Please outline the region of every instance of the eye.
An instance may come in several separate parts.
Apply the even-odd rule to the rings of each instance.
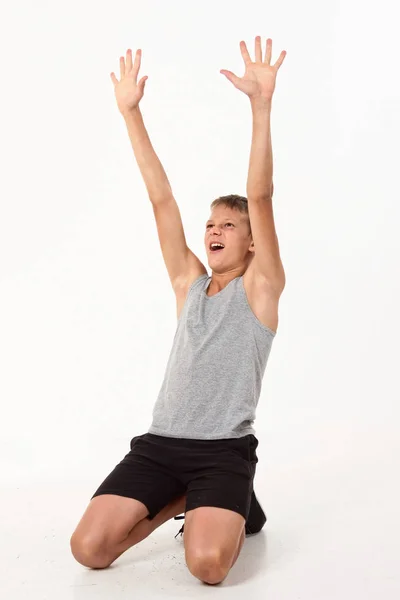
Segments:
[[[210,228],[211,226],[211,224],[208,224],[206,227],[206,229]]]
[[[232,225],[233,227],[233,224],[231,223],[226,223],[226,225]]]

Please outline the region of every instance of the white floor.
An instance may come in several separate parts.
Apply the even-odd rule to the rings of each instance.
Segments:
[[[1,491],[1,597],[6,599],[53,600],[77,600],[135,598],[195,598],[208,597],[286,600],[366,600],[373,599],[398,600],[400,596],[400,555],[398,443],[371,449],[365,436],[365,447],[350,454],[338,452],[315,458],[269,462],[266,469],[259,469],[256,481],[256,491],[268,517],[266,528],[256,536],[247,538],[238,561],[224,582],[218,586],[207,586],[194,578],[185,566],[182,536],[174,538],[183,521],[170,521],[157,530],[152,536],[120,557],[110,569],[91,571],[75,562],[69,550],[69,537],[86,504],[95,482],[68,481],[4,487]]]

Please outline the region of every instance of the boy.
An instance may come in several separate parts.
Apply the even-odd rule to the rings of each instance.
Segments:
[[[129,452],[97,489],[71,538],[71,550],[77,561],[91,568],[105,568],[129,548],[141,541],[167,520],[185,512],[185,559],[191,573],[203,582],[214,584],[223,581],[239,555],[246,533],[258,532],[267,520],[253,492],[258,440],[252,427],[265,369],[278,322],[278,302],[286,282],[274,225],[272,206],[273,189],[270,126],[271,105],[277,72],[286,54],[282,52],[274,66],[270,65],[272,40],[268,39],[263,62],[260,36],[255,39],[255,62],[251,61],[244,41],[240,45],[246,69],[244,77],[239,78],[229,71],[221,71],[237,88],[249,96],[253,115],[253,133],[246,198],[237,195],[223,196],[213,201],[204,239],[211,275],[187,246],[179,210],[163,168],[151,145],[138,106],[144,92],[145,76],[137,83],[141,54],[138,49],[133,64],[131,50],[127,51],[126,62],[120,57],[120,81],[111,73],[118,107],[125,120],[134,152],[153,207],[162,253],[176,298],[178,323],[163,383],[153,410],[153,420],[148,432],[132,438]]]

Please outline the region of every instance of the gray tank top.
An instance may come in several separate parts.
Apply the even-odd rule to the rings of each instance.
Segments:
[[[238,438],[255,432],[253,425],[261,389],[262,381],[275,332],[261,323],[250,308],[243,283],[243,276],[237,277],[218,293],[208,297],[206,291],[211,280],[207,273],[197,278],[190,287],[183,307],[180,314],[163,382],[153,410],[152,423],[148,431],[161,436],[198,439]]]

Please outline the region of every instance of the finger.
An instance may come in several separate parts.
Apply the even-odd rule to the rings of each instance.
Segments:
[[[245,43],[246,42],[242,41],[240,43],[240,48],[242,56],[246,65],[252,62]]]
[[[130,49],[128,49],[126,55],[126,70],[129,72],[132,68],[132,50]]]
[[[282,51],[278,59],[274,65],[278,70],[282,64],[285,57],[287,53],[286,51]]]
[[[110,75],[113,83],[115,86],[118,82],[118,80],[115,75],[113,71]]]
[[[146,76],[142,77],[138,84],[138,86],[141,90],[143,93],[145,86],[145,84],[148,78],[149,77]]]
[[[255,39],[255,61],[258,62],[262,62],[262,58],[261,41],[261,37],[259,36],[258,35]]]
[[[125,64],[124,57],[120,57],[120,78],[124,77],[125,73]]]
[[[265,56],[264,63],[270,65],[272,50],[272,39],[268,38],[266,44],[266,52]]]
[[[240,80],[240,78],[235,75],[235,74],[229,71],[225,70],[221,70],[220,73],[226,76],[226,78],[230,81],[236,86],[236,85]]]
[[[136,52],[135,58],[133,66],[133,73],[135,80],[136,82],[137,80],[137,79],[141,63],[141,51],[139,48]]]

